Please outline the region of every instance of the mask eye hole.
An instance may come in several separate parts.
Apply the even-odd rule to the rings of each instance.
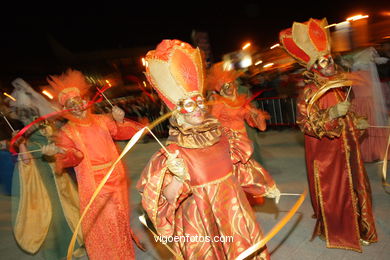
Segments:
[[[198,107],[203,108],[205,107],[203,98],[199,96],[198,96],[196,100],[196,102],[198,106]]]
[[[319,62],[318,61],[320,67],[323,68],[327,67],[329,64],[329,63],[328,59],[320,59]]]
[[[315,65],[317,65],[314,67],[318,68],[318,67],[322,69],[323,69],[333,64],[333,60],[332,57],[321,57],[316,63]]]
[[[233,85],[233,82],[227,82],[229,83],[224,83],[222,87],[222,90],[226,91],[227,90]]]
[[[196,106],[196,102],[195,101],[191,99],[188,99],[184,101],[183,103],[183,107],[188,113],[189,111],[189,113],[194,111]]]
[[[184,100],[180,102],[179,106],[181,113],[189,113],[194,112],[197,107],[201,108],[199,109],[204,109],[205,107],[205,105],[203,97],[199,95],[189,98]]]

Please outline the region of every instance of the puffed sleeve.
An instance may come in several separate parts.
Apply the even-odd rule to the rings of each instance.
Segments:
[[[145,167],[137,184],[137,189],[141,194],[143,208],[154,225],[159,234],[169,236],[173,235],[175,228],[175,210],[180,206],[181,202],[187,198],[191,193],[190,187],[187,181],[183,183],[173,204],[168,203],[167,199],[163,195],[163,191],[172,180],[173,177],[167,168],[166,163],[166,156],[164,151],[159,151],[151,158],[146,167]]]
[[[266,129],[266,112],[256,108],[249,104],[245,106],[245,113],[244,117],[249,126],[256,128],[262,131],[265,131]]]
[[[242,133],[230,130],[231,129],[224,128],[223,134],[229,139],[231,157],[233,162],[233,172],[238,181],[243,189],[249,196],[254,197],[260,197],[265,196],[268,191],[276,187],[275,182],[269,172],[251,157],[253,150],[252,144],[250,140],[244,135]]]
[[[101,115],[99,119],[106,125],[111,135],[114,140],[126,140],[130,139],[133,135],[144,127],[143,125],[135,121],[128,119],[125,118],[123,123],[119,123],[112,119],[113,118],[109,115]]]

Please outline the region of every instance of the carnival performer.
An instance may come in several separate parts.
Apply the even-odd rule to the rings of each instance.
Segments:
[[[39,254],[45,259],[63,259],[66,255],[69,242],[79,219],[79,200],[76,185],[68,174],[58,175],[54,173],[54,163],[43,156],[39,149],[50,142],[55,132],[54,124],[49,124],[46,120],[45,123],[39,124],[32,128],[19,139],[17,143],[20,152],[13,176],[12,197],[13,228],[15,240],[24,251],[30,254]],[[51,104],[41,95],[34,90],[30,85],[21,78],[17,78],[11,82],[15,89],[11,94],[17,100],[11,103],[11,108],[15,114],[26,126],[38,117],[55,111]],[[82,247],[75,251],[74,256],[85,256],[85,251]],[[83,245],[82,233],[78,233],[78,245]]]
[[[252,143],[248,137],[245,125],[246,121],[250,127],[254,127],[262,131],[266,130],[266,121],[269,117],[269,113],[256,108],[250,104],[247,94],[238,94],[236,80],[240,72],[233,70],[225,70],[222,61],[213,65],[210,69],[207,76],[207,89],[216,91],[220,95],[215,95],[211,108],[211,114],[218,119],[222,126],[228,128],[232,136],[231,141],[235,139],[242,139],[246,142]],[[277,204],[280,197],[280,192],[270,174],[257,162],[253,158],[253,147],[245,153],[249,154],[249,161],[238,161],[233,164],[233,172],[246,193],[248,194],[248,198],[251,203],[256,203],[256,197],[262,197],[275,198]]]
[[[228,133],[228,129],[222,129],[217,119],[209,115],[202,95],[204,84],[204,63],[199,49],[195,49],[187,43],[176,40],[163,40],[156,49],[148,52],[146,56],[147,63],[146,74],[149,81],[159,94],[162,100],[173,113],[170,122],[169,136],[167,141],[169,154],[162,150],[154,154],[143,171],[137,186],[142,196],[142,205],[160,236],[176,236],[184,238],[174,244],[175,251],[185,259],[233,259],[263,237],[254,214],[238,179],[233,175],[233,164],[239,161],[248,161],[250,154],[250,144],[241,139],[228,140],[232,135]],[[270,258],[265,247],[255,257],[263,259]],[[228,237],[233,238],[229,242]]]
[[[325,18],[321,20],[311,19],[304,23],[293,22],[293,27],[280,32],[280,43],[287,52],[308,70],[304,74],[307,79],[305,87],[297,102],[298,117],[297,121],[305,137],[305,151],[308,181],[314,215],[317,220],[313,236],[318,235],[326,240],[327,247],[362,251],[361,244],[365,245],[378,241],[372,209],[371,188],[361,157],[358,139],[368,125],[365,119],[357,116],[349,110],[350,104],[347,100],[347,91],[352,84],[345,75],[338,73],[330,52],[330,37]]]
[[[369,47],[351,54],[352,62],[353,62],[351,68],[359,79],[352,87],[354,97],[351,102],[351,110],[367,118],[369,124],[376,127],[369,127],[360,140],[362,159],[365,162],[371,162],[384,159],[386,149],[387,141],[389,134],[389,130],[380,126],[388,126],[388,112],[385,99],[385,93],[382,88],[377,69],[377,63],[385,63],[387,59],[380,56],[374,47]]]
[[[48,82],[58,93],[58,100],[64,109],[71,109],[65,116],[69,121],[64,125],[58,133],[55,142],[43,147],[42,152],[47,155],[55,157],[57,170],[70,167],[74,167],[77,179],[80,202],[80,211],[82,212],[90,200],[93,193],[118,155],[117,149],[113,140],[123,140],[130,139],[135,132],[142,126],[137,123],[124,118],[124,112],[114,105],[111,115],[97,115],[90,112],[85,96],[89,88],[84,76],[79,70],[68,69],[64,74],[49,77]],[[132,242],[132,238],[138,243],[130,227],[128,192],[128,182],[124,167],[121,163],[116,166],[114,171],[94,201],[82,222],[82,231],[89,259],[135,259],[135,254]]]

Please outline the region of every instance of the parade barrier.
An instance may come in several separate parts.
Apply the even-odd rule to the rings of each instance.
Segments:
[[[296,101],[297,97],[295,96],[285,98],[275,97],[255,98],[252,103],[257,103],[257,108],[261,109],[269,113],[271,118],[267,121],[267,125],[271,127],[273,126],[288,127],[297,127],[296,120]],[[132,104],[130,97],[123,97],[119,98],[111,99],[111,103],[118,106],[123,109],[126,113],[128,110],[127,106]],[[168,126],[169,122],[165,121],[155,127],[154,132],[158,137],[168,137]],[[146,114],[142,113],[141,116],[147,118],[149,122],[153,122],[161,116],[159,111],[149,111]],[[110,105],[103,101],[95,105],[101,108],[101,107],[110,106]],[[138,122],[137,118],[127,116],[127,118],[130,118]]]
[[[269,97],[265,98],[257,98],[256,100],[258,108],[264,110],[270,114],[270,119],[266,121],[268,126],[287,126],[293,127],[297,126],[296,121],[297,117],[296,116],[296,97],[278,98],[280,97]]]

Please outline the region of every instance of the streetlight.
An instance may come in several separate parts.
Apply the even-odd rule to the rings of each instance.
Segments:
[[[110,88],[112,86],[109,80],[105,80],[105,81],[108,85]]]
[[[242,47],[242,50],[244,50],[251,46],[251,44],[252,43],[248,42]]]
[[[349,22],[350,21],[356,21],[362,19],[368,18],[369,16],[367,15],[363,15],[359,14],[351,17],[349,17],[345,20]]]
[[[46,95],[49,99],[53,99],[53,95],[48,91],[47,90],[43,90],[42,93],[42,94]]]
[[[271,67],[275,64],[273,63],[268,63],[264,65],[263,68],[266,68]]]
[[[264,62],[261,60],[260,60],[256,62],[255,63],[254,65],[256,66]]]
[[[16,101],[16,99],[12,96],[5,92],[3,94],[9,98],[14,101]]]
[[[147,65],[147,62],[144,57],[141,58],[142,64],[144,67],[147,67],[148,63]]]

